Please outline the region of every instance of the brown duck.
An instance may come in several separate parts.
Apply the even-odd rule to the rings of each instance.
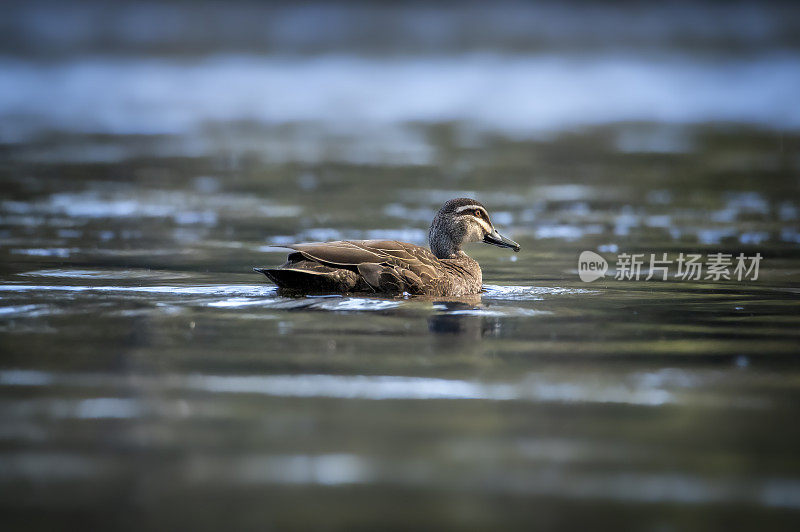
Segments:
[[[332,293],[363,292],[444,296],[461,296],[480,293],[482,286],[482,274],[479,264],[462,251],[462,244],[470,242],[482,242],[519,251],[520,247],[517,243],[499,234],[493,226],[485,207],[475,199],[459,198],[446,202],[433,219],[429,232],[430,249],[404,242],[379,240],[361,240],[295,244],[282,246],[295,251],[288,255],[287,262],[278,268],[253,268],[264,274],[284,291],[305,293],[310,292],[327,292]]]

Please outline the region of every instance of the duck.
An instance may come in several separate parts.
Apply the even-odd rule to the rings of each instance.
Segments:
[[[284,264],[274,268],[252,268],[257,272],[262,273],[284,293],[374,293],[390,295],[467,296],[480,293],[482,289],[482,272],[479,264],[461,249],[465,243],[480,242],[520,252],[519,244],[501,235],[493,225],[486,207],[477,200],[469,198],[456,198],[448,201],[439,209],[432,222],[428,233],[429,249],[418,245],[391,240],[353,240],[303,243],[275,246],[292,250]]]

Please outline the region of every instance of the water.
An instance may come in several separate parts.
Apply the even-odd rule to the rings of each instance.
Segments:
[[[743,121],[798,128],[800,121],[796,92],[800,84],[800,57],[792,53],[767,53],[755,58],[686,57],[681,55],[634,52],[610,52],[587,54],[537,54],[533,55],[461,54],[440,56],[376,58],[330,55],[309,58],[220,55],[201,60],[93,58],[61,61],[54,65],[19,60],[0,62],[5,79],[0,92],[7,94],[0,105],[0,116],[5,116],[4,137],[15,140],[43,122],[50,125],[116,133],[172,133],[186,131],[212,121],[243,120],[262,122],[315,122],[340,134],[367,127],[380,131],[387,148],[405,135],[391,126],[401,122],[469,121],[475,128],[526,134],[573,126],[625,120],[676,122]],[[410,138],[405,142],[422,152]]]
[[[521,6],[517,16],[472,7],[455,17],[444,8],[303,7],[270,11],[282,30],[256,31],[262,8],[248,4],[186,12],[179,4],[163,7],[133,4],[122,10],[69,9],[71,24],[61,25],[58,7],[36,10],[19,3],[12,11],[31,37],[5,31],[0,83],[0,504],[6,525],[15,528],[194,529],[489,528],[496,529],[567,528],[708,529],[793,527],[800,516],[799,430],[800,162],[798,51],[790,7],[643,9]],[[281,264],[286,253],[269,244],[349,238],[398,239],[424,245],[429,221],[442,202],[466,194],[485,202],[498,228],[523,246],[520,253],[474,243],[466,250],[483,265],[484,292],[471,298],[344,296],[283,297],[251,267]],[[661,279],[615,280],[622,253],[677,257],[681,253],[762,255],[758,280],[679,279]],[[610,263],[606,277],[587,284],[578,277],[578,255],[593,250]],[[164,29],[189,19],[176,52],[170,31],[135,29],[155,9]],[[237,40],[218,27],[197,33],[208,20],[226,16],[242,24]],[[385,29],[382,36],[353,32],[353,16]],[[330,22],[321,33],[298,31],[322,12]],[[474,25],[488,16],[504,29],[474,33]],[[678,22],[688,10],[698,22],[686,30]],[[103,27],[129,28],[107,36]]]

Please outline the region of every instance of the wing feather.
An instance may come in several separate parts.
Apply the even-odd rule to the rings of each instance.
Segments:
[[[301,270],[311,274],[332,274],[329,270],[349,270],[359,276],[368,287],[381,292],[408,292],[414,294],[426,293],[441,285],[438,269],[442,266],[440,261],[426,248],[396,241],[374,240],[360,240],[356,241],[345,241],[302,243],[280,246],[294,250],[280,269]]]
[[[359,241],[336,241],[332,242],[292,244],[285,247],[295,250],[300,253],[308,259],[340,267],[345,266],[353,267],[363,263],[390,263],[415,268],[421,265],[432,265],[439,261],[431,252],[424,248],[395,241],[369,240],[361,240]]]

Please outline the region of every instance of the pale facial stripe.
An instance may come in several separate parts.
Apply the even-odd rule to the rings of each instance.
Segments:
[[[484,220],[480,218],[473,216],[484,229],[487,233],[491,233],[494,231],[493,230],[489,224]]]
[[[465,205],[455,209],[456,214],[461,213],[466,210],[470,211],[479,210],[488,218],[488,214],[485,209],[485,208],[479,205]],[[471,215],[482,227],[487,233],[492,233],[493,229],[490,224],[483,219],[473,215]]]
[[[478,205],[466,205],[458,207],[455,210],[456,213],[460,213],[464,211],[465,210],[480,210],[485,212],[485,210],[482,206]]]

